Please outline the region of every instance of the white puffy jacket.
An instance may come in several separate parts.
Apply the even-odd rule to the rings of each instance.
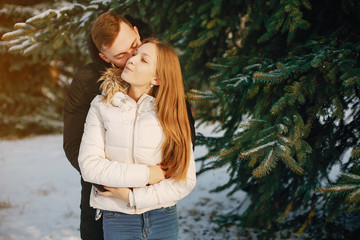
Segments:
[[[86,121],[78,159],[82,177],[85,181],[112,187],[126,187],[133,188],[129,195],[130,206],[124,200],[96,195],[93,187],[90,198],[90,206],[98,209],[121,212],[129,214],[138,214],[158,208],[172,206],[192,191],[196,183],[196,171],[192,148],[189,168],[186,181],[175,182],[171,179],[166,179],[154,185],[147,185],[149,180],[149,167],[161,163],[161,146],[164,138],[164,134],[161,126],[157,119],[155,111],[155,98],[145,94],[136,102],[127,95],[119,92],[116,93],[112,102],[113,106],[108,106],[102,100],[104,96],[96,96],[92,102]]]

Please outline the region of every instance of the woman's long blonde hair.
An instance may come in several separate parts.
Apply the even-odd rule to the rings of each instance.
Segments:
[[[150,39],[143,40],[143,44],[148,43],[152,43],[156,45],[157,53],[156,76],[160,82],[160,86],[154,86],[149,94],[156,98],[155,109],[160,123],[163,129],[165,135],[165,139],[162,145],[162,159],[161,166],[166,172],[166,177],[174,179],[175,181],[186,180],[187,170],[190,162],[191,140],[191,134],[188,116],[185,99],[185,92],[179,59],[173,48],[169,45],[156,39]],[[114,94],[119,91],[123,92],[127,91],[128,84],[120,78],[122,70],[113,68],[105,73],[99,80],[104,80],[101,86],[101,90],[105,93],[104,101],[110,105]]]
[[[165,139],[162,148],[162,160],[161,164],[163,168],[167,170],[167,177],[171,177],[177,181],[186,179],[187,171],[190,162],[191,140],[191,134],[185,99],[185,92],[179,59],[175,51],[170,45],[155,39],[146,39],[143,43],[152,43],[156,45],[157,51],[157,56],[156,75],[160,82],[160,86],[154,86],[151,94],[156,98],[156,109],[159,121],[163,129],[165,135]]]

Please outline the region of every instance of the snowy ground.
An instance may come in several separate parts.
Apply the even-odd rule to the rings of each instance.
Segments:
[[[10,141],[0,140],[0,240],[79,240],[79,227],[80,177],[67,160],[62,149],[62,135],[50,135]],[[219,169],[205,174],[198,177],[198,182],[195,190],[178,204],[179,223],[180,229],[179,240],[216,239],[243,239],[236,228],[217,233],[213,229],[217,226],[209,221],[215,213],[227,213],[245,199],[245,194],[239,193],[229,199],[225,193],[208,193],[215,187],[227,181],[226,169]],[[195,151],[195,157],[206,154],[206,149],[199,147]],[[202,132],[210,132],[210,128],[201,128]]]

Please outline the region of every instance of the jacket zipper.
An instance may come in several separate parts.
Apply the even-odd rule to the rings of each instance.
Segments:
[[[142,103],[147,97],[143,98],[145,99],[142,99],[140,103],[137,103],[136,113],[135,116],[133,128],[133,134],[132,151],[132,155],[133,163],[136,163],[135,159],[134,155],[135,157],[135,132],[136,124],[137,120],[141,113],[140,111],[139,113],[139,109]]]

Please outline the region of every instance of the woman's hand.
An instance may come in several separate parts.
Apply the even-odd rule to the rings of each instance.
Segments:
[[[165,176],[166,172],[162,170],[161,166],[160,165],[157,165],[149,167],[150,169],[149,179],[149,183],[150,185],[155,184],[165,179]]]
[[[129,193],[130,189],[128,188],[122,188],[108,187],[104,186],[105,189],[109,191],[101,192],[102,191],[97,191],[100,195],[108,197],[117,198],[121,199],[129,203]]]

